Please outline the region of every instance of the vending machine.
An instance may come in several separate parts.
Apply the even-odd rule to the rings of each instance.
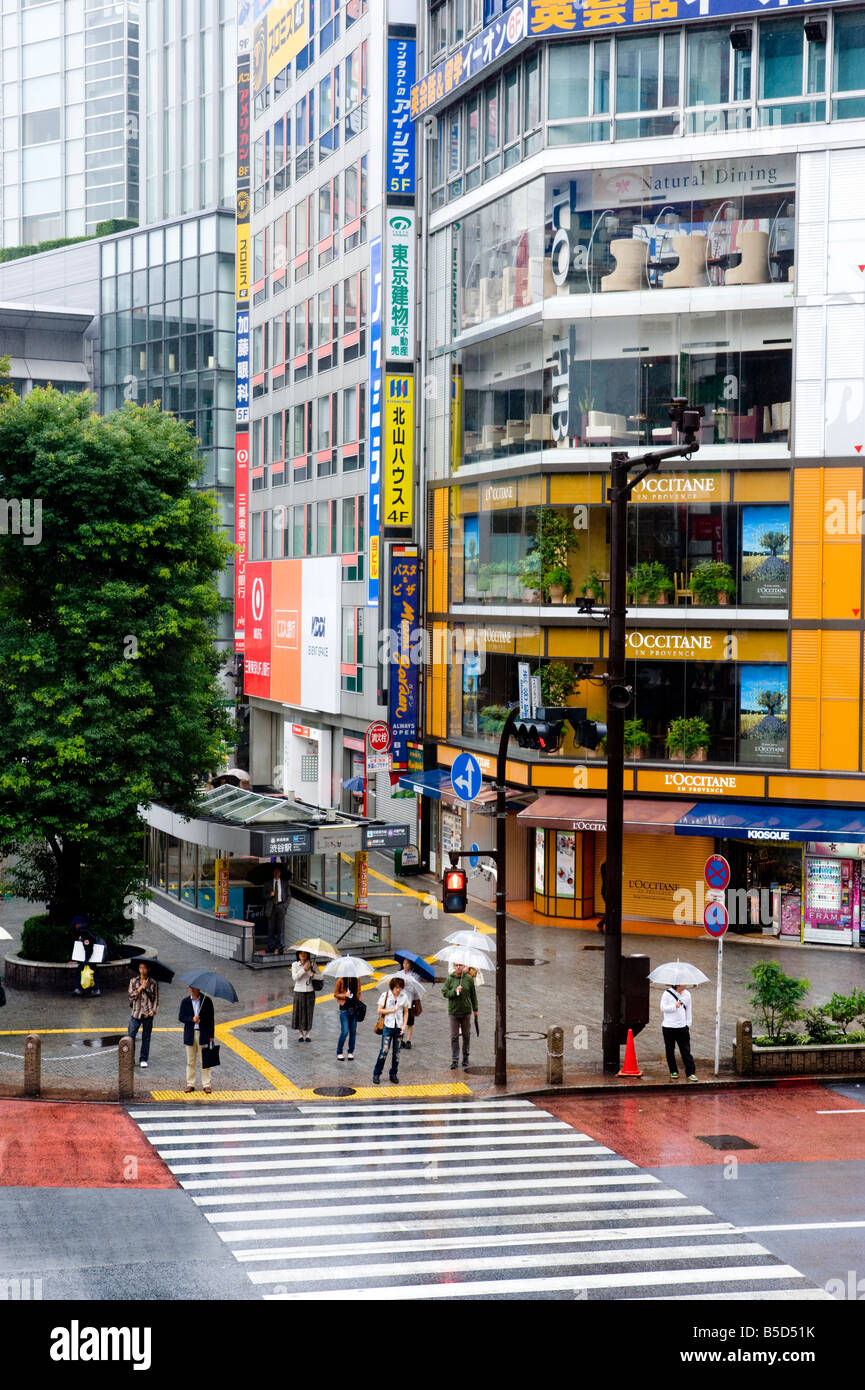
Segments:
[[[852,860],[805,855],[804,871],[803,940],[820,943],[846,945],[854,945],[854,924],[858,938],[859,908],[859,877]]]

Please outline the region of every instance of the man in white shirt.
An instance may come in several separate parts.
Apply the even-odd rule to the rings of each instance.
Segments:
[[[690,1043],[690,1026],[692,1021],[691,996],[685,985],[666,986],[661,996],[662,1030],[665,1046],[666,1058],[672,1080],[678,1078],[675,1050],[678,1045],[685,1071],[689,1081],[697,1081]]]

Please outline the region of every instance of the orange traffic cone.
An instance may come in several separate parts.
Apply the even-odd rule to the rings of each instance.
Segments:
[[[637,1059],[634,1041],[633,1030],[629,1029],[627,1039],[624,1064],[621,1070],[616,1074],[620,1077],[642,1077],[642,1072],[638,1069]]]

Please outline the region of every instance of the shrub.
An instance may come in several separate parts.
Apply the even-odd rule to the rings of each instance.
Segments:
[[[71,927],[50,922],[48,914],[32,916],[24,921],[21,937],[20,956],[26,960],[57,963],[70,961],[73,941],[73,932]]]
[[[801,1019],[805,1026],[808,1042],[818,1045],[831,1043],[839,1040],[839,1034],[824,1006],[818,1006],[801,1013]]]
[[[777,1045],[789,1030],[788,1026],[800,1016],[798,1006],[811,986],[808,980],[787,976],[776,962],[760,961],[749,972],[751,979],[747,986],[753,997],[754,1006],[759,1012],[761,1023],[772,1044]]]
[[[668,754],[672,755],[681,750],[686,758],[691,756],[701,748],[708,747],[710,735],[709,727],[705,720],[697,716],[690,718],[681,718],[673,720],[669,726],[666,738],[666,746]]]
[[[547,664],[541,668],[541,691],[544,704],[554,707],[561,707],[567,698],[572,695],[578,684],[575,673],[572,668],[561,662],[555,661]]]
[[[645,561],[636,565],[632,575],[627,582],[627,593],[629,598],[639,602],[642,595],[646,595],[650,603],[655,603],[662,593],[669,593],[675,588],[666,567],[661,561]]]
[[[651,741],[649,734],[644,728],[642,720],[638,719],[624,721],[624,741],[626,753],[630,753],[639,748],[646,752],[649,748]]]
[[[848,997],[834,992],[825,1008],[825,1012],[830,1020],[840,1029],[842,1035],[846,1036],[848,1027],[856,1020],[865,1018],[865,991],[857,988]]]
[[[717,594],[723,592],[730,598],[735,594],[736,588],[730,565],[723,562],[703,561],[691,572],[690,585],[699,603],[705,605],[714,605],[717,600]]]

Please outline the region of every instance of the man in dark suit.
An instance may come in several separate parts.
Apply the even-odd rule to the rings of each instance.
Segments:
[[[178,1017],[183,1026],[183,1040],[186,1051],[186,1092],[195,1091],[196,1065],[201,1049],[213,1043],[215,1027],[214,1010],[212,1000],[190,985],[188,997],[182,1000]],[[205,1093],[211,1093],[211,1071],[202,1065],[201,1070],[202,1087]]]
[[[273,876],[269,885],[265,901],[264,915],[268,926],[267,954],[284,954],[284,940],[286,909],[290,899],[290,891],[287,881],[282,875],[282,867],[279,863],[273,865]]]

